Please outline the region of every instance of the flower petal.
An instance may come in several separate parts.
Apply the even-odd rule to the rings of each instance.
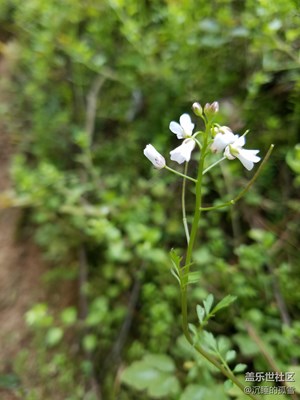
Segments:
[[[254,166],[254,162],[255,163],[259,162],[261,158],[255,155],[260,151],[258,150],[254,150],[240,149],[239,154],[236,156],[247,170],[252,170]]]
[[[187,139],[179,146],[170,152],[171,160],[175,161],[180,164],[182,164],[185,160],[186,162],[190,161],[191,155],[191,153],[195,146],[195,141],[192,139]]]
[[[178,139],[183,139],[184,137],[184,131],[180,124],[174,121],[171,121],[169,125],[169,129],[174,133],[176,134]]]
[[[164,168],[166,165],[165,158],[150,144],[149,144],[145,147],[144,151],[144,155],[151,161],[155,168],[160,169]]]
[[[189,115],[190,114],[184,113],[186,114],[182,114],[179,120],[180,122],[180,124],[183,130],[185,135],[183,136],[191,136],[195,125],[193,124],[191,119]]]

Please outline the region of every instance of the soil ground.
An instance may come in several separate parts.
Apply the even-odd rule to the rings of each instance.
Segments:
[[[21,349],[28,343],[29,333],[24,321],[24,315],[31,305],[45,297],[43,286],[41,280],[46,267],[39,250],[30,237],[25,238],[18,234],[20,221],[26,210],[15,208],[0,208],[0,378],[13,373],[13,365],[15,358]],[[10,162],[14,149],[4,124],[0,122],[0,195],[11,188],[11,182],[9,172]],[[9,79],[9,70],[5,58],[0,58],[0,68],[1,84],[4,79]],[[0,400],[14,400],[18,398],[13,392],[0,387]],[[0,105],[7,103],[7,98],[1,89],[0,94]]]

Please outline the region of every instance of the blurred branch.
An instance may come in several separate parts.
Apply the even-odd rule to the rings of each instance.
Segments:
[[[86,119],[85,130],[88,136],[90,147],[92,143],[95,126],[95,122],[97,109],[97,101],[99,93],[106,79],[105,77],[99,75],[93,82],[87,96]]]
[[[272,267],[268,262],[267,267],[271,276],[271,280],[272,282],[274,295],[283,323],[289,326],[291,325],[291,318],[288,311],[286,304],[281,292],[280,287],[277,280]]]

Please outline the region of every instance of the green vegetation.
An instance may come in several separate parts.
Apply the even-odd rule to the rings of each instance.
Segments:
[[[151,168],[142,151],[150,141],[159,149],[174,148],[178,143],[167,127],[194,103],[220,101],[219,123],[226,123],[238,134],[250,128],[249,146],[266,153],[271,142],[275,144],[275,150],[255,185],[232,210],[222,209],[205,214],[201,222],[201,246],[195,250],[193,269],[198,274],[189,290],[191,322],[198,324],[200,305],[212,292],[217,303],[228,294],[237,297],[236,301],[207,322],[217,341],[208,345],[227,355],[230,364],[233,360],[239,373],[246,364],[246,371],[300,371],[294,364],[300,358],[300,274],[300,227],[299,220],[300,154],[299,150],[300,106],[300,6],[296,0],[265,1],[239,0],[206,1],[74,0],[8,0],[0,4],[1,29],[13,44],[6,56],[11,58],[10,104],[1,107],[0,112],[17,147],[11,168],[15,193],[12,201],[26,208],[25,229],[29,227],[49,264],[44,287],[52,290],[66,282],[78,282],[77,303],[57,312],[44,302],[35,305],[23,316],[33,331],[31,345],[16,357],[14,376],[2,376],[0,386],[13,387],[22,400],[133,400],[159,398],[171,400],[241,399],[248,398],[230,387],[216,370],[194,354],[182,335],[180,317],[180,290],[170,271],[172,265],[168,252],[172,247],[184,251],[185,237],[182,227],[180,181],[173,175]],[[204,204],[217,204],[219,197],[230,201],[251,178],[237,161],[215,169],[204,176]],[[269,395],[268,400],[288,399],[283,395]],[[299,392],[300,376],[293,385]],[[187,213],[192,212],[192,204],[187,203]]]

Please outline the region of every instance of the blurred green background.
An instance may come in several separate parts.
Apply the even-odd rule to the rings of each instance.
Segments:
[[[103,400],[174,399],[187,400],[244,398],[239,393],[225,391],[221,377],[194,355],[183,340],[180,325],[179,288],[171,274],[168,252],[171,248],[184,249],[185,241],[181,219],[180,180],[164,171],[154,170],[141,151],[150,142],[164,155],[179,144],[168,128],[170,121],[191,110],[192,103],[220,102],[219,123],[229,125],[237,134],[249,129],[248,148],[258,148],[263,156],[272,142],[276,145],[271,159],[252,189],[234,209],[207,213],[201,223],[201,245],[196,249],[194,270],[199,270],[199,282],[190,288],[191,321],[196,321],[195,305],[212,292],[217,300],[229,293],[239,297],[234,306],[219,315],[210,327],[216,336],[225,338],[238,354],[236,361],[246,363],[249,371],[295,370],[300,354],[299,228],[300,144],[299,132],[300,122],[300,2],[295,0],[222,0],[218,1],[138,0],[2,0],[0,4],[1,62],[7,66],[1,77],[1,119],[14,147],[10,163],[10,177],[13,187],[12,203],[23,209],[18,225],[18,240],[33,240],[39,247],[47,264],[42,281],[45,296],[31,304],[23,316],[30,333],[12,361],[6,359],[0,377],[0,386],[20,400]],[[251,177],[237,161],[213,170],[205,179],[205,203],[210,204],[221,198],[230,200]],[[123,383],[122,370],[142,358],[142,365]],[[155,374],[155,380],[142,385],[138,383],[148,374]],[[191,174],[197,163],[191,161]],[[192,211],[192,203],[187,202],[188,211]]]

